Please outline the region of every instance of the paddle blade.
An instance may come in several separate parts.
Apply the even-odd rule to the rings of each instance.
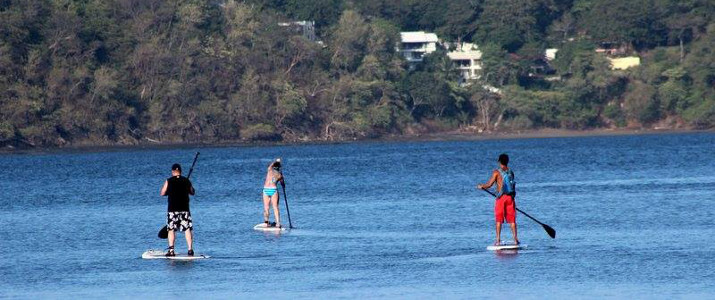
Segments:
[[[544,229],[551,238],[555,238],[556,237],[556,233],[554,229],[551,227],[545,224],[542,224],[542,225]]]
[[[158,233],[158,237],[161,239],[167,239],[168,237],[168,230],[167,226],[164,226]]]

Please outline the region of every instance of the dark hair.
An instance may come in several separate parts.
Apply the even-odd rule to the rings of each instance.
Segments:
[[[181,172],[181,165],[177,163],[176,163],[172,165],[172,170],[176,170],[180,172]]]
[[[272,164],[274,169],[279,169],[281,168],[281,164],[280,161],[276,161]]]
[[[509,156],[507,154],[503,153],[504,154],[500,154],[498,160],[502,165],[508,165],[509,161]]]

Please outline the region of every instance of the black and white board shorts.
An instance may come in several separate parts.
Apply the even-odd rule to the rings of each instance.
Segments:
[[[176,212],[167,212],[167,230],[176,230],[181,231],[192,230],[193,228],[192,220],[190,212],[184,211],[180,211]]]

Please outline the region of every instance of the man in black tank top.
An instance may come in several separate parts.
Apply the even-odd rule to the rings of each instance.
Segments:
[[[195,191],[190,181],[185,177],[181,176],[181,166],[175,163],[172,167],[172,176],[166,180],[161,191],[161,196],[168,196],[167,224],[169,249],[166,255],[171,256],[175,255],[174,249],[175,235],[176,230],[184,232],[187,243],[188,251],[188,255],[191,256],[194,254],[192,241],[192,231],[193,227],[189,204],[189,195],[194,195]]]

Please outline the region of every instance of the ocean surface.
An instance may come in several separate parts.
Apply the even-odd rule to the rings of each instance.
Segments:
[[[434,142],[369,142],[328,145],[117,150],[100,152],[0,155],[0,298],[248,298],[268,297],[285,299],[304,298],[518,299],[547,298],[715,298],[715,133],[645,135]],[[191,178],[198,193],[191,199],[196,251],[213,257],[189,262],[141,259],[144,250],[166,248],[166,241],[155,236],[165,222],[166,198],[158,195],[173,163],[182,163],[186,174],[196,151],[201,153]],[[487,180],[501,152],[509,153],[517,184],[516,206],[555,229],[558,237],[551,239],[540,225],[520,214],[517,219],[520,239],[529,248],[513,253],[494,253],[484,248],[494,241],[493,198],[474,186]],[[260,193],[267,166],[275,157],[283,157],[288,201],[294,230],[281,234],[257,232],[251,228],[262,220]],[[187,252],[183,234],[177,236],[177,252]],[[283,222],[288,225],[284,199],[281,200]],[[511,240],[511,232],[505,227],[502,240]]]

